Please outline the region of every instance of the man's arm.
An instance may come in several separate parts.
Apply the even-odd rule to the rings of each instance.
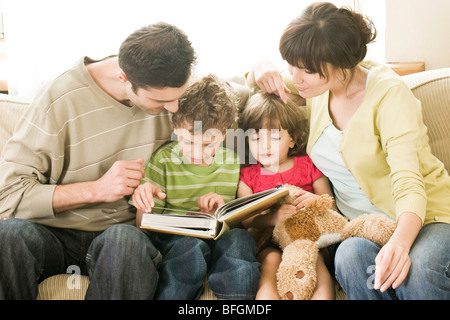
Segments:
[[[144,159],[140,159],[115,162],[111,168],[102,177],[95,181],[83,182],[65,185],[60,185],[56,186],[53,196],[53,210],[56,213],[85,206],[90,204],[102,202],[113,202],[119,200],[125,196],[133,194],[135,188],[139,186],[142,179],[145,175],[142,165]]]

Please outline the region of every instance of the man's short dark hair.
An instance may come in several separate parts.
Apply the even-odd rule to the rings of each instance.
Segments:
[[[192,67],[196,61],[196,54],[191,43],[185,33],[176,27],[166,23],[161,22],[141,28],[130,35],[122,44],[119,51],[119,65],[133,86],[133,90],[149,87],[162,88],[170,87],[174,88],[178,88],[184,85],[191,75]]]

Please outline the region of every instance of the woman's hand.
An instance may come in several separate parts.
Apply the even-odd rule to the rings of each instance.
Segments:
[[[386,291],[390,287],[396,289],[405,279],[409,271],[411,265],[411,261],[409,257],[409,249],[402,245],[394,242],[389,241],[380,251],[375,260],[376,265],[374,289],[382,292]]]
[[[286,86],[282,76],[276,67],[273,63],[267,60],[263,60],[256,63],[248,75],[247,80],[248,84],[252,85],[256,85],[264,92],[277,95],[287,104],[287,93],[291,92]]]
[[[374,289],[383,292],[392,286],[393,289],[397,288],[404,280],[408,274],[411,264],[409,256],[409,252],[422,226],[422,220],[415,214],[411,212],[404,212],[399,217],[397,221],[397,226],[389,241],[381,249],[375,260],[375,274]]]

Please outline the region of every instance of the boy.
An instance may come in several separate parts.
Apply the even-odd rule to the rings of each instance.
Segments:
[[[240,164],[234,152],[219,145],[224,141],[226,131],[234,124],[236,115],[235,99],[227,85],[211,75],[205,77],[190,87],[179,101],[179,110],[172,119],[177,140],[164,146],[152,156],[146,170],[146,176],[133,195],[132,200],[138,210],[136,222],[139,227],[143,212],[164,213],[153,206],[189,210],[199,210],[212,214],[221,205],[235,198],[239,176]],[[256,259],[254,241],[246,229],[233,229],[223,235],[216,241],[207,241],[192,237],[161,234],[153,234],[155,244],[163,255],[159,284],[155,299],[194,299],[200,296],[204,280],[209,270],[208,285],[219,299],[254,299],[259,279],[259,264]]]

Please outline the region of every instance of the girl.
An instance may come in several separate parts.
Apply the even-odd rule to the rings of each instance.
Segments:
[[[293,213],[296,209],[304,206],[313,198],[325,193],[332,194],[328,180],[313,164],[309,157],[305,155],[305,148],[308,134],[304,109],[290,103],[284,104],[278,96],[258,93],[250,98],[244,110],[240,113],[239,127],[248,133],[248,142],[251,155],[256,159],[257,163],[241,169],[240,179],[238,187],[238,197],[269,189],[284,184],[300,186],[303,190],[296,194],[297,198],[292,205],[282,205],[277,212],[254,216],[243,222],[243,226],[247,228],[263,229],[267,227],[272,227],[285,216]],[[276,284],[276,275],[281,259],[281,251],[275,246],[270,246],[263,249],[258,255],[261,264],[261,279],[256,299],[279,299]],[[317,264],[318,285],[312,299],[334,299],[334,288],[332,280],[321,256]]]

